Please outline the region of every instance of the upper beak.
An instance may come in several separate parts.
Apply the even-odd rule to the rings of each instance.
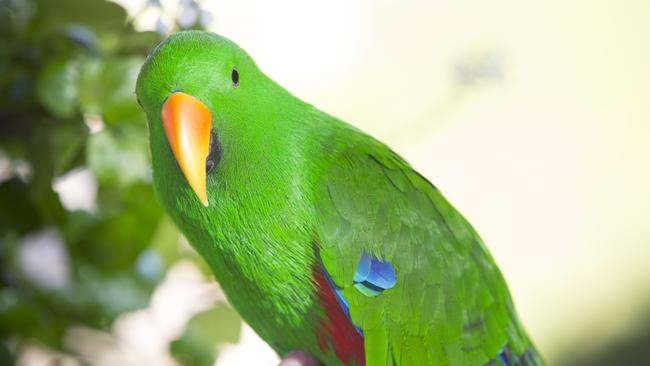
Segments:
[[[164,131],[174,156],[179,166],[190,186],[204,206],[208,207],[208,201],[206,187],[206,160],[209,153],[211,124],[211,113],[203,103],[191,95],[181,92],[173,92],[165,101],[162,108],[162,120]]]

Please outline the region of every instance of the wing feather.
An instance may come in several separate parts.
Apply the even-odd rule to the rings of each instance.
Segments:
[[[523,354],[532,346],[517,320],[505,282],[478,235],[464,218],[453,208],[436,188],[384,145],[373,140],[368,143],[360,143],[342,151],[323,172],[319,179],[318,228],[321,258],[326,269],[348,303],[352,322],[363,330],[367,365],[463,364],[468,365],[483,365],[493,360],[506,345],[517,355]],[[394,286],[373,297],[354,289],[356,275],[364,255],[370,255],[392,264],[395,277]]]

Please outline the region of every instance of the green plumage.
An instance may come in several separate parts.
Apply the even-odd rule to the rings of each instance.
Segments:
[[[507,346],[512,364],[542,364],[519,323],[503,278],[475,231],[432,185],[383,144],[335,118],[294,97],[262,73],[247,54],[232,42],[216,35],[203,32],[183,32],[173,36],[156,48],[141,70],[136,92],[148,117],[155,187],[162,205],[212,269],[228,297],[242,316],[280,355],[298,348],[312,353],[327,365],[343,364],[331,347],[319,347],[319,334],[325,314],[313,275],[322,258],[326,271],[341,289],[349,304],[351,321],[363,331],[366,365],[500,365],[497,355]],[[170,150],[161,124],[161,108],[169,93],[180,90],[201,100],[212,113],[213,129],[222,149],[221,162],[207,177],[208,207],[203,206],[189,187]],[[368,297],[353,287],[353,278],[360,255],[364,251],[393,264],[397,281],[394,287],[375,297]],[[234,86],[231,78],[233,67],[239,73],[239,84]]]

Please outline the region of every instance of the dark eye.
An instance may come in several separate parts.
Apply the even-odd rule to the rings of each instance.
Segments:
[[[231,78],[234,86],[237,87],[239,84],[239,74],[237,70],[233,68],[231,74]]]

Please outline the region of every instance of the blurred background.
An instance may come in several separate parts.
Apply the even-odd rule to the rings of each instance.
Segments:
[[[334,0],[309,3],[297,0],[264,1],[134,0],[0,0],[0,365],[276,365],[278,358],[231,309],[209,271],[161,210],[152,192],[145,119],[134,98],[135,79],[146,54],[169,33],[183,29],[210,29],[234,40],[249,52],[266,73],[301,98],[357,126],[387,143],[433,181],[481,233],[508,281],[523,322],[550,365],[650,365],[650,162],[650,1],[549,0],[544,2],[496,1]]]

